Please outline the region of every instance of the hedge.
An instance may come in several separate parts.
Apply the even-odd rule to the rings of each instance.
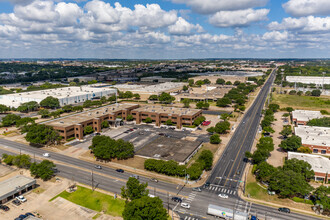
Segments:
[[[295,202],[303,203],[311,205],[315,205],[314,204],[311,200],[306,200],[302,198],[297,197],[293,197],[292,200]]]

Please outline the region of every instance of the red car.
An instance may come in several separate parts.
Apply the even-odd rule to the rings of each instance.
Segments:
[[[201,124],[204,126],[208,126],[211,122],[212,121],[205,121]]]

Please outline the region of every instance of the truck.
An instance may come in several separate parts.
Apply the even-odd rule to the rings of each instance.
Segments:
[[[248,213],[244,212],[236,211],[236,209],[234,214],[234,211],[232,209],[219,206],[215,205],[209,204],[207,214],[229,220],[248,220],[249,218],[249,217]]]

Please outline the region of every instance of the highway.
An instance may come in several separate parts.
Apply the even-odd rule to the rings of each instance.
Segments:
[[[262,219],[300,219],[304,220],[311,219],[319,219],[313,217],[296,213],[279,213],[276,208],[250,203],[238,198],[237,191],[244,169],[246,165],[243,161],[245,151],[250,150],[258,128],[260,120],[260,114],[262,109],[268,92],[274,79],[274,71],[260,91],[256,99],[244,116],[241,123],[236,129],[222,156],[215,166],[208,180],[211,184],[210,187],[204,187],[201,192],[197,192],[193,191],[189,188],[174,184],[160,181],[156,183],[145,177],[140,176],[140,182],[148,182],[150,193],[160,197],[164,202],[164,207],[172,209],[179,213],[182,219],[215,219],[207,214],[207,205],[212,204],[255,214]],[[131,173],[125,171],[125,173],[119,173],[105,165],[100,169],[94,169],[95,164],[50,151],[51,157],[49,159],[54,161],[59,171],[57,175],[72,180],[72,182],[79,182],[88,185],[93,185],[98,188],[119,194],[121,186],[124,186]],[[41,158],[42,154],[49,151],[23,144],[3,139],[0,139],[0,154],[4,153],[17,154],[22,153],[31,155],[33,160],[34,156]],[[181,208],[179,204],[170,201],[171,196],[177,196],[183,197],[183,201],[191,205],[190,209]],[[222,199],[218,197],[218,193],[225,193],[229,195],[229,199]],[[94,180],[92,184],[92,171]]]

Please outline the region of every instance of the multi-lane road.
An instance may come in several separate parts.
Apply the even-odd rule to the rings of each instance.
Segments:
[[[164,202],[164,206],[174,210],[179,213],[183,219],[213,219],[213,217],[207,215],[207,206],[211,204],[223,206],[229,208],[247,212],[257,215],[260,219],[315,219],[312,217],[303,215],[296,213],[285,214],[277,212],[277,209],[261,205],[253,204],[240,199],[237,194],[238,187],[246,164],[243,160],[245,151],[250,150],[256,134],[259,124],[261,111],[264,105],[265,100],[274,78],[274,71],[260,91],[256,99],[244,116],[241,123],[236,129],[222,156],[214,168],[208,180],[212,184],[208,187],[203,187],[202,192],[193,191],[189,188],[174,184],[160,181],[156,183],[147,178],[140,176],[140,181],[149,183],[150,194],[155,194],[161,198]],[[115,193],[120,193],[120,188],[124,185],[131,174],[127,172],[123,173],[118,173],[113,169],[103,165],[102,170],[96,170],[93,163],[81,160],[57,153],[51,152],[51,158],[55,163],[59,171],[58,175],[76,182],[80,182],[84,184],[93,185],[99,188]],[[13,154],[13,150],[17,153],[21,152],[39,158],[47,151],[43,149],[36,148],[23,144],[3,139],[0,139],[0,153],[9,153]],[[171,196],[179,196],[183,198],[183,201],[189,203],[192,207],[188,210],[180,207],[180,205],[170,200]],[[225,193],[229,195],[229,199],[219,199],[218,193]],[[92,169],[93,171],[93,184],[92,181]]]

